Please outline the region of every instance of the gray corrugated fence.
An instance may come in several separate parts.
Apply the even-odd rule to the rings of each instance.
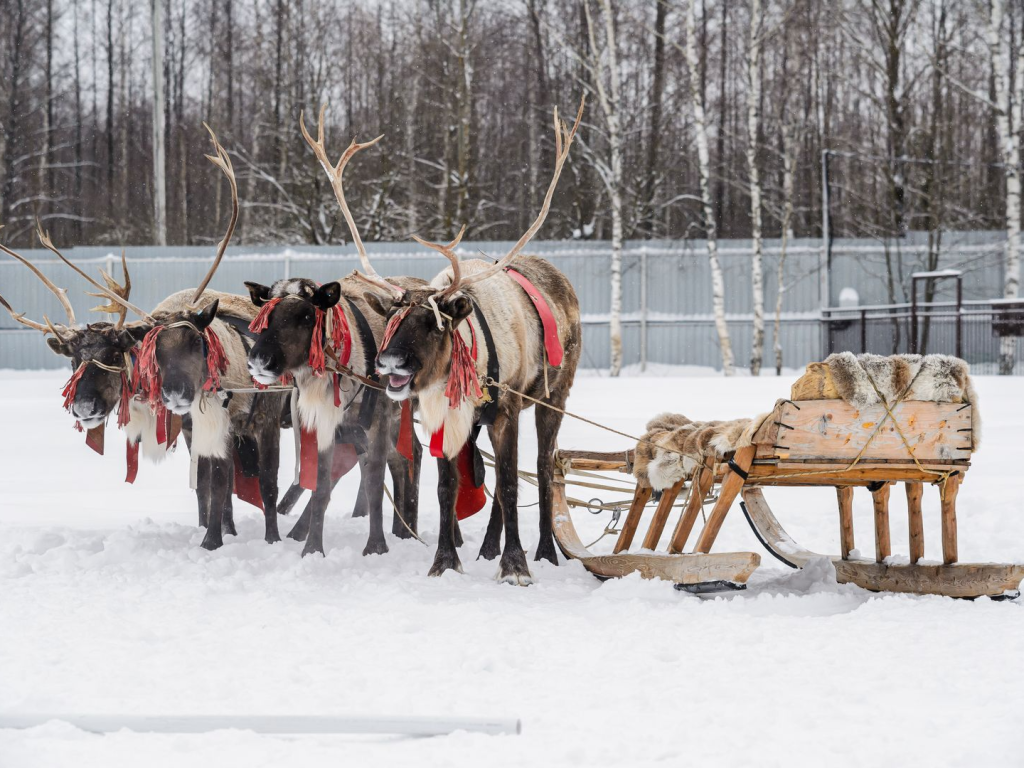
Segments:
[[[647,363],[719,367],[721,360],[711,314],[710,276],[704,241],[630,241],[623,258],[624,355],[626,364]],[[535,242],[529,249],[549,259],[570,278],[579,296],[585,324],[583,366],[602,369],[609,364],[608,322],[610,245],[606,242]],[[216,290],[244,293],[244,279],[268,283],[285,276],[303,276],[322,281],[341,277],[359,265],[351,246],[298,247],[243,246],[230,249],[211,285]],[[819,240],[798,239],[790,242],[785,269],[782,338],[786,367],[798,367],[820,355],[822,342],[819,313],[821,248]],[[132,301],[150,309],[169,293],[197,285],[212,259],[214,247],[168,247],[130,247],[129,262],[133,284]],[[874,240],[835,242],[830,283],[833,302],[843,287],[855,287],[863,304],[886,301],[885,284],[878,271],[885,262],[885,247]],[[726,309],[738,366],[743,367],[749,355],[752,305],[750,282],[750,241],[722,240],[719,245],[727,289]],[[971,273],[965,286],[967,298],[986,298],[997,294],[1001,274],[999,233],[970,233],[963,235],[947,234],[941,267],[966,264]],[[0,263],[0,293],[30,318],[41,320],[44,313],[55,320],[64,318],[56,299],[22,266],[6,256]],[[67,365],[48,350],[37,332],[20,327],[5,313],[0,313],[0,368],[53,368]],[[445,264],[436,254],[409,244],[367,244],[379,273],[432,278]],[[87,310],[99,301],[84,295],[84,282],[45,250],[22,251],[59,285],[68,287],[79,320],[98,317]],[[771,361],[771,317],[775,302],[779,241],[768,240],[765,253],[766,362]],[[84,247],[65,250],[65,255],[95,274],[98,266],[119,271],[117,251],[104,247]],[[922,265],[927,241],[911,237],[901,242],[898,257],[908,273]],[[459,250],[463,259],[504,253],[511,242],[464,243]]]

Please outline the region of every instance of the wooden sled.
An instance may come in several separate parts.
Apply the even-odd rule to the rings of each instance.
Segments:
[[[567,558],[579,560],[587,570],[602,579],[620,577],[636,572],[646,579],[656,578],[674,582],[677,588],[695,592],[704,592],[745,588],[747,579],[760,564],[760,556],[752,552],[682,554],[682,548],[670,545],[668,552],[655,552],[675,501],[682,487],[682,483],[663,494],[644,540],[642,553],[628,553],[645,506],[651,497],[651,489],[637,486],[627,518],[611,555],[595,555],[582,543],[572,521],[566,491],[564,471],[615,471],[629,474],[632,464],[632,451],[609,453],[578,451],[559,451],[553,495],[555,536],[560,549]],[[692,527],[701,506],[694,499],[702,501],[703,497],[692,493],[671,541],[677,542],[683,527]]]

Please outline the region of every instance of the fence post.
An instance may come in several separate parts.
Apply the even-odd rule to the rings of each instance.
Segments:
[[[646,244],[640,248],[640,277],[641,281],[640,292],[641,313],[640,364],[640,368],[641,372],[646,372],[647,364],[648,302],[647,298],[648,278],[648,254]]]

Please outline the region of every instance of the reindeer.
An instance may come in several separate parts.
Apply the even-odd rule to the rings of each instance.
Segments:
[[[101,286],[68,261],[50,244],[45,244],[110,299],[143,317],[136,333],[144,333],[139,354],[140,390],[148,403],[192,420],[191,451],[207,462],[209,474],[208,503],[209,521],[202,547],[212,550],[222,546],[223,511],[229,503],[233,485],[233,450],[237,448],[259,466],[259,486],[265,514],[265,539],[269,544],[280,540],[277,523],[277,477],[282,399],[277,392],[257,395],[247,392],[233,392],[228,397],[224,390],[247,389],[251,383],[246,369],[247,349],[243,333],[255,318],[256,310],[246,297],[210,292],[206,290],[222,259],[237,222],[238,204],[237,187],[231,161],[213,132],[205,123],[216,153],[206,157],[227,176],[232,196],[232,212],[226,233],[219,244],[213,264],[198,287],[171,295],[151,315],[138,309],[112,291]],[[214,299],[200,308],[199,303],[204,294]]]
[[[389,551],[383,530],[382,500],[385,464],[389,464],[396,493],[396,518],[391,532],[402,537],[415,531],[418,502],[419,443],[412,441],[412,455],[402,458],[394,448],[401,409],[378,396],[379,386],[373,379],[374,358],[384,330],[382,318],[370,310],[364,299],[364,281],[352,277],[319,285],[310,279],[281,279],[270,287],[247,281],[252,302],[262,310],[253,327],[261,332],[249,355],[249,372],[257,382],[270,385],[286,374],[292,376],[298,393],[297,407],[302,426],[316,433],[317,460],[316,487],[306,509],[288,537],[306,542],[302,554],[323,553],[324,516],[332,494],[331,473],[337,430],[365,432],[366,450],[360,458],[361,480],[358,505],[369,512],[370,534],[362,555],[379,554]],[[335,165],[328,160],[324,143],[324,107],[320,108],[317,141],[312,140],[300,113],[300,130],[328,176],[364,268],[375,276],[345,198],[342,177],[345,166],[356,153],[377,143],[381,137],[362,144],[353,141]],[[413,278],[397,278],[398,284],[408,289],[426,284]],[[399,291],[377,276],[377,286]],[[346,392],[340,392],[342,377],[346,383]]]
[[[554,452],[563,409],[574,378],[580,352],[581,327],[578,300],[569,281],[545,259],[519,254],[544,223],[557,182],[583,114],[583,102],[570,131],[555,113],[556,166],[539,215],[511,250],[494,264],[479,260],[460,263],[453,250],[463,233],[447,246],[416,240],[444,255],[452,264],[426,287],[398,292],[393,285],[386,294],[367,293],[367,302],[388,319],[387,331],[377,359],[379,373],[388,376],[387,396],[396,401],[416,399],[421,423],[432,436],[430,452],[438,458],[441,528],[436,555],[429,574],[435,577],[450,569],[462,571],[457,551],[456,497],[460,480],[458,456],[473,443],[478,427],[486,422],[496,458],[496,502],[479,556],[491,560],[501,552],[497,580],[526,586],[532,579],[518,532],[517,510],[519,413],[533,402],[496,386],[480,387],[491,378],[548,406],[536,409],[540,503],[540,539],[535,558],[558,564],[552,532],[552,491]],[[549,307],[558,330],[543,327],[537,304]],[[499,548],[503,520],[505,539],[504,549]],[[557,336],[558,345],[545,338],[545,332]]]

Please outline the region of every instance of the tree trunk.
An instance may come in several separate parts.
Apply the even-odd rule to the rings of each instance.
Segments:
[[[639,231],[648,238],[653,237],[655,233],[655,223],[654,204],[657,188],[656,179],[658,175],[657,162],[658,149],[661,132],[662,101],[664,86],[665,52],[665,30],[668,7],[668,0],[655,0],[657,6],[654,30],[654,56],[651,92],[650,119],[647,147],[646,168],[643,183],[642,209],[639,224]]]
[[[9,222],[16,179],[16,171],[15,162],[16,158],[15,145],[20,128],[19,120],[21,105],[23,50],[27,17],[24,0],[16,0],[11,48],[9,54],[11,73],[7,120],[4,130],[3,143],[3,164],[4,174],[2,190],[0,197],[0,223]]]
[[[707,248],[712,281],[712,302],[715,321],[725,376],[734,375],[734,364],[730,338],[725,316],[724,295],[724,279],[718,256],[716,223],[711,201],[710,186],[710,159],[706,121],[699,81],[699,62],[696,47],[696,16],[694,2],[689,2],[687,15],[686,56],[690,71],[691,98],[694,115],[694,125],[696,137],[701,195],[707,242]]]
[[[44,122],[42,134],[42,148],[39,158],[39,177],[41,192],[40,212],[44,218],[53,210],[54,194],[54,178],[50,160],[52,141],[52,134],[54,129],[53,92],[53,0],[46,0],[45,33],[45,45]]]
[[[753,313],[752,346],[750,362],[750,373],[755,376],[759,375],[762,363],[764,338],[764,295],[761,194],[761,186],[758,162],[758,150],[761,116],[761,83],[762,11],[761,0],[750,0],[750,37],[748,57],[748,70],[749,84],[747,98],[748,145],[747,150],[751,212],[752,259],[751,270]]]
[[[83,176],[82,172],[83,156],[82,126],[84,118],[82,112],[80,52],[79,37],[79,2],[75,0],[73,8],[74,18],[73,28],[74,77],[75,119],[75,138],[74,155],[75,159],[74,182],[74,194],[75,204],[80,209],[84,208],[83,191]],[[77,244],[82,242],[83,216],[79,215],[75,218],[74,227],[74,239]]]
[[[152,70],[154,94],[153,107],[153,129],[152,133],[154,170],[153,174],[154,242],[161,247],[167,245],[166,218],[166,170],[165,147],[165,115],[163,25],[163,0],[152,0]]]
[[[1018,297],[1020,280],[1019,247],[1021,224],[1021,198],[1019,137],[1013,132],[1020,129],[1021,103],[1024,98],[1024,45],[1019,46],[1015,80],[1011,93],[1010,74],[1010,46],[1007,39],[1002,33],[1005,0],[992,0],[989,27],[989,41],[997,100],[996,126],[1006,177],[1006,240],[1004,270],[1004,298],[1013,299]],[[1015,364],[1015,337],[1007,336],[1000,341],[1000,375],[1012,375]]]
[[[107,162],[107,184],[106,193],[108,219],[112,219],[114,211],[114,149],[115,145],[114,130],[114,73],[115,69],[114,54],[113,23],[113,14],[114,0],[108,0],[107,5],[106,53],[107,57],[107,102],[106,106]]]

